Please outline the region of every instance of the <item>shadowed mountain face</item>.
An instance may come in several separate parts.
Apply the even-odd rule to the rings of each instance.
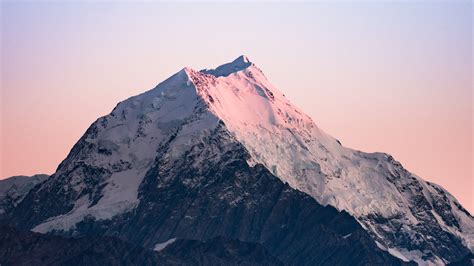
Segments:
[[[389,155],[380,153],[369,154],[345,148],[335,139],[319,129],[311,119],[294,106],[265,79],[264,73],[245,57],[239,58],[214,70],[197,71],[185,68],[149,91],[119,103],[110,115],[100,118],[87,130],[52,176],[23,195],[20,201],[3,215],[4,221],[21,229],[67,236],[103,236],[118,238],[131,244],[153,250],[156,245],[176,238],[208,243],[210,239],[235,239],[250,244],[258,244],[279,262],[291,264],[398,264],[407,261],[446,263],[459,260],[470,254],[474,229],[472,216],[446,191],[411,174]],[[206,248],[207,243],[192,252]],[[190,243],[182,248],[195,247]],[[231,253],[238,257],[244,254]],[[171,261],[175,254],[169,254]]]
[[[132,245],[117,239],[100,237],[87,237],[78,239],[64,238],[56,236],[46,235],[30,232],[20,232],[10,227],[0,226],[0,264],[3,265],[153,265],[159,262],[157,255],[152,251],[138,246]]]
[[[459,260],[448,264],[448,266],[470,266],[474,265],[474,254],[471,253],[467,255],[466,256]]]
[[[278,266],[284,264],[269,253],[261,244],[255,243],[244,242],[237,240],[228,240],[221,237],[217,237],[203,242],[195,240],[185,240],[181,239],[177,240],[172,244],[168,246],[163,250],[159,252],[159,264],[166,265],[265,265]]]
[[[96,236],[77,238],[66,238],[29,232],[20,232],[10,227],[0,226],[0,265],[9,265],[106,265],[283,265],[279,260],[269,254],[264,247],[257,243],[247,243],[236,240],[230,240],[222,238],[211,239],[206,242],[202,242],[195,240],[180,239],[159,252],[154,251],[113,238]]]

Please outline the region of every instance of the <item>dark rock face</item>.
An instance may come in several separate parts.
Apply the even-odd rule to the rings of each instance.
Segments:
[[[122,241],[116,238],[95,236],[76,238],[66,238],[57,236],[40,234],[27,231],[19,231],[9,226],[0,226],[0,265],[7,265],[104,265],[283,265],[283,263],[270,254],[260,243],[247,243],[237,240],[232,240],[221,238],[216,238],[203,242],[195,240],[179,239],[158,253],[148,249]]]
[[[157,265],[159,261],[155,252],[146,249],[117,239],[105,237],[88,237],[76,239],[72,239],[49,235],[44,235],[31,232],[20,232],[10,227],[2,226],[0,229],[0,264],[3,265]]]
[[[473,253],[469,253],[460,260],[447,264],[449,266],[470,266],[474,265],[474,255]]]
[[[269,253],[261,244],[244,242],[237,240],[229,240],[219,237],[204,242],[193,240],[178,239],[163,250],[159,252],[159,265],[246,265],[270,265],[274,266],[285,265]]]
[[[248,155],[245,149],[232,138],[222,127],[218,127],[215,132],[211,132],[202,145],[194,146],[184,153],[181,158],[170,160],[168,154],[173,138],[161,147],[155,165],[147,174],[141,186],[139,206],[131,212],[118,216],[108,221],[85,220],[79,223],[74,234],[85,235],[104,235],[116,237],[151,249],[157,244],[172,238],[193,239],[205,242],[216,237],[220,237],[254,243],[260,243],[274,256],[284,263],[290,264],[309,265],[321,264],[326,265],[401,264],[402,262],[379,249],[353,217],[332,207],[323,207],[309,196],[290,187],[282,182],[261,165],[251,166],[247,163]],[[215,150],[219,150],[221,154],[219,160],[208,160]]]

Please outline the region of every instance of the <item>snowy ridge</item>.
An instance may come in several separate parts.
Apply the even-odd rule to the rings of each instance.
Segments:
[[[92,217],[99,220],[111,219],[115,215],[131,210],[138,205],[138,189],[146,173],[152,165],[157,155],[157,147],[175,133],[177,127],[182,127],[180,137],[175,141],[174,156],[179,157],[183,147],[193,145],[204,130],[210,130],[218,125],[218,119],[205,110],[195,88],[188,75],[190,69],[185,68],[153,89],[138,96],[132,97],[117,105],[110,115],[100,118],[91,126],[94,130],[85,135],[84,141],[95,149],[82,149],[79,154],[70,154],[57,170],[56,177],[66,172],[68,180],[66,190],[71,189],[83,196],[79,197],[74,204],[74,208],[66,214],[53,217],[32,229],[37,232],[47,232],[53,230],[66,230],[74,229],[75,224],[87,217]],[[90,193],[83,193],[89,190],[84,182],[85,176],[79,171],[75,171],[78,161],[86,165],[91,165],[95,168],[102,169],[105,173],[100,183],[102,189],[97,192],[99,198],[95,203]],[[200,119],[196,119],[196,114],[201,114]]]
[[[261,71],[254,64],[249,63],[247,68],[215,78],[208,89],[210,109],[225,122],[226,126],[251,153],[254,161],[263,164],[276,175],[293,187],[309,194],[323,204],[329,204],[341,210],[345,210],[358,218],[362,225],[372,231],[374,237],[383,239],[387,249],[395,255],[399,253],[405,258],[423,263],[425,255],[432,253],[429,249],[415,252],[388,241],[386,235],[395,235],[395,224],[381,225],[373,222],[373,217],[395,220],[405,225],[400,233],[406,236],[408,241],[415,241],[417,231],[424,234],[418,227],[419,224],[436,222],[442,230],[452,233],[460,237],[468,248],[473,250],[474,228],[474,219],[451,195],[437,185],[427,183],[420,178],[408,172],[389,155],[381,153],[365,153],[345,148],[335,139],[320,130],[308,116],[294,106],[275,88],[267,80]],[[443,199],[442,216],[438,215],[434,198]],[[441,258],[435,256],[429,259],[433,262],[442,262]],[[444,219],[452,221],[447,223]]]
[[[253,65],[250,61],[246,56],[243,55],[234,60],[235,61],[220,66],[215,69],[209,69],[201,70],[200,72],[202,73],[209,74],[216,77],[224,76],[224,77],[236,72],[243,70]]]
[[[334,138],[319,129],[312,119],[290,103],[287,98],[267,80],[262,71],[244,55],[231,62],[211,70],[197,71],[185,68],[149,91],[119,103],[112,113],[97,120],[89,129],[58,168],[57,172],[44,184],[44,190],[62,179],[65,191],[75,200],[73,208],[65,214],[51,217],[34,228],[37,232],[47,232],[53,230],[74,230],[74,225],[87,217],[104,220],[134,209],[140,201],[138,191],[143,179],[158,155],[157,150],[169,140],[174,139],[169,159],[180,158],[189,147],[203,145],[202,139],[215,129],[222,120],[226,128],[250,153],[249,163],[263,165],[276,176],[293,187],[308,194],[324,205],[331,205],[354,216],[371,235],[381,248],[404,260],[414,260],[420,263],[444,263],[456,259],[444,255],[451,247],[450,236],[458,237],[472,252],[474,240],[474,219],[451,195],[439,186],[426,182],[407,171],[387,153],[366,153],[345,148]],[[201,159],[211,160],[220,156],[219,151]]]

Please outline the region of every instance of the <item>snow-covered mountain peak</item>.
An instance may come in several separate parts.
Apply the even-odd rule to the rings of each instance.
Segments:
[[[231,63],[223,65],[212,71],[196,71],[189,69],[186,72],[195,87],[197,93],[207,104],[210,111],[214,113],[217,117],[225,122],[234,134],[239,130],[232,130],[238,128],[244,130],[245,127],[262,128],[273,132],[274,127],[288,129],[299,127],[308,129],[313,128],[319,137],[322,134],[314,124],[310,117],[306,115],[296,107],[277,89],[268,81],[261,70],[252,63],[247,67],[223,76],[215,75],[215,71],[220,71],[225,68],[233,68],[229,66],[236,62],[233,66],[248,62],[248,58],[241,56]]]
[[[235,60],[233,61],[237,61],[237,60],[242,61],[246,63],[249,63],[250,62],[249,58],[245,55],[242,55],[240,56]]]
[[[187,66],[185,67],[180,71],[177,73],[183,73],[189,76],[190,74],[191,73],[195,71],[195,70],[190,67]]]
[[[217,77],[222,76],[227,76],[231,74],[245,69],[251,66],[253,66],[253,63],[249,60],[247,56],[243,55],[241,55],[233,61],[229,63],[225,64],[222,65],[214,69],[205,69],[200,71],[204,73],[212,75]]]
[[[215,69],[197,71],[187,66],[149,91],[120,102],[110,115],[98,119],[87,131],[55,173],[45,184],[53,186],[60,179],[74,205],[67,213],[58,212],[56,217],[51,216],[35,227],[35,231],[67,230],[86,217],[91,216],[99,220],[106,220],[135,208],[140,202],[139,187],[143,185],[143,179],[155,165],[157,158],[166,159],[170,166],[186,157],[191,150],[200,155],[198,163],[216,160],[224,155],[222,150],[211,150],[206,153],[198,152],[210,144],[204,140],[218,134],[232,134],[232,140],[242,145],[248,153],[248,163],[252,166],[260,163],[274,175],[294,188],[304,192],[324,205],[331,205],[354,216],[383,248],[404,259],[439,261],[452,261],[456,248],[443,249],[456,246],[445,239],[456,238],[469,248],[474,249],[474,219],[451,195],[439,187],[426,182],[407,171],[389,155],[381,153],[366,153],[343,147],[341,143],[318,128],[311,118],[295,106],[276,88],[267,80],[262,71],[244,55],[231,62],[220,66]],[[160,152],[164,149],[169,150],[165,157]]]
[[[357,218],[365,228],[371,232],[376,239],[381,239],[386,249],[404,259],[422,262],[421,257],[428,256],[436,247],[429,241],[418,241],[416,234],[421,234],[433,239],[448,232],[458,235],[467,247],[472,249],[474,236],[474,221],[471,215],[464,211],[455,198],[435,186],[429,184],[407,171],[389,155],[382,153],[366,153],[343,147],[339,141],[320,130],[310,117],[296,107],[277,89],[266,79],[262,72],[252,63],[245,68],[231,73],[225,71],[233,68],[231,63],[219,67],[212,71],[203,71],[194,74],[194,80],[208,80],[208,82],[194,82],[198,90],[205,93],[209,109],[225,123],[226,127],[249,152],[251,156],[251,163],[261,163],[275,175],[292,186],[310,195],[323,204],[327,204],[348,212]],[[396,231],[398,224],[405,224],[403,231]],[[442,208],[435,198],[444,198]],[[430,260],[439,261],[441,257],[433,256]],[[402,238],[408,244],[399,244]],[[420,249],[417,253],[411,249]],[[244,62],[243,56],[239,62]]]

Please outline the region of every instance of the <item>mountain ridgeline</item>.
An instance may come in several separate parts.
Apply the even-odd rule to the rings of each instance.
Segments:
[[[389,154],[360,152],[342,146],[339,141],[327,134],[271,84],[260,69],[244,55],[215,69],[196,71],[186,67],[151,90],[119,103],[110,114],[95,121],[75,145],[54,174],[16,193],[14,201],[0,194],[1,222],[17,229],[6,229],[12,239],[18,237],[18,243],[28,246],[32,239],[49,238],[41,241],[47,250],[55,240],[68,242],[84,260],[93,261],[80,239],[95,239],[116,247],[109,250],[118,251],[128,246],[134,247],[127,258],[129,264],[242,265],[357,265],[448,264],[471,257],[474,246],[474,219],[453,196],[439,186],[425,181],[406,170]],[[19,254],[22,248],[1,254],[10,259]],[[57,264],[69,261],[66,251]],[[112,261],[120,252],[103,255]],[[35,256],[30,254],[29,261],[35,261]]]

